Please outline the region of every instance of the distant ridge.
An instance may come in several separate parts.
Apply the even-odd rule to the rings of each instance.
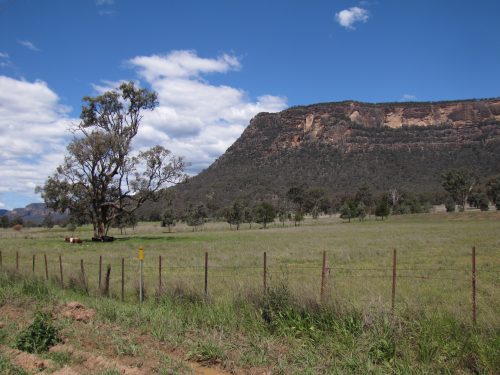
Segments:
[[[44,219],[50,214],[54,221],[58,221],[66,219],[68,215],[66,214],[55,213],[53,210],[46,208],[45,203],[32,203],[23,208],[16,208],[10,211],[5,209],[0,210],[0,216],[6,215],[10,220],[18,217],[22,218],[24,223],[30,222],[37,225],[43,222]]]

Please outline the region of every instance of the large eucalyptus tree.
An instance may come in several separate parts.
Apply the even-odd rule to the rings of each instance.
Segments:
[[[95,238],[103,238],[114,220],[120,216],[131,214],[147,200],[157,200],[162,190],[169,185],[177,183],[187,178],[184,172],[186,164],[182,158],[173,155],[170,151],[160,145],[132,154],[132,140],[137,135],[144,111],[154,109],[158,104],[156,93],[136,87],[131,82],[122,84],[119,88],[94,97],[84,97],[80,122],[73,130],[74,138],[67,148],[68,154],[52,176],[48,178],[43,187],[38,187],[37,191],[41,193],[47,206],[58,211],[69,211],[72,217],[79,221],[93,223]]]

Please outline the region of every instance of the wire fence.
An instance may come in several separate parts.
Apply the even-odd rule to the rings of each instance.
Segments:
[[[146,289],[153,290],[157,296],[177,288],[181,282],[205,298],[218,294],[234,292],[238,289],[253,288],[267,293],[273,282],[279,280],[312,293],[321,301],[334,295],[353,293],[350,297],[365,302],[371,298],[380,300],[380,293],[373,292],[381,289],[390,290],[390,297],[385,300],[393,315],[398,303],[408,303],[411,298],[404,298],[399,289],[404,289],[406,297],[413,295],[416,303],[433,295],[438,299],[442,297],[433,290],[424,290],[419,294],[414,282],[433,282],[438,284],[437,288],[460,296],[461,301],[455,301],[463,313],[469,305],[471,321],[477,324],[478,296],[484,306],[495,310],[498,306],[498,292],[500,285],[500,267],[493,264],[476,266],[476,251],[473,246],[470,255],[470,265],[462,267],[437,266],[421,263],[413,263],[398,259],[397,250],[393,250],[390,264],[380,266],[354,267],[329,265],[327,253],[323,251],[321,264],[305,265],[291,262],[275,264],[263,253],[260,265],[233,265],[211,264],[208,251],[196,264],[177,265],[169,264],[167,256],[149,257],[141,262],[137,258],[95,255],[90,261],[88,253],[84,258],[74,259],[75,255],[70,256],[41,253],[24,254],[18,251],[0,254],[0,270],[26,277],[35,277],[52,281],[60,286],[84,289],[86,293],[142,302]],[[356,287],[363,289],[365,294],[352,292]],[[358,283],[351,280],[363,280],[362,286]],[[481,283],[481,288],[476,287],[479,279]]]

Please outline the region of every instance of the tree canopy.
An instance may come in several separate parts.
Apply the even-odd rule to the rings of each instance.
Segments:
[[[273,222],[276,216],[276,212],[274,208],[270,203],[264,202],[259,204],[255,207],[255,221],[258,223],[263,224],[264,229],[265,228],[267,227],[267,223],[269,223]]]
[[[463,211],[469,195],[472,191],[475,186],[478,182],[477,176],[472,172],[466,169],[453,169],[449,170],[442,174],[442,184],[443,188],[447,191],[456,204],[459,205],[461,211]]]
[[[48,178],[43,187],[38,187],[37,191],[41,193],[47,206],[61,212],[69,211],[74,220],[79,223],[89,222],[93,224],[95,237],[101,238],[106,235],[111,223],[121,215],[130,215],[147,200],[157,200],[162,189],[171,184],[177,183],[186,178],[184,171],[186,164],[182,158],[172,155],[170,151],[159,145],[132,155],[132,141],[138,132],[144,111],[154,109],[158,104],[156,92],[138,88],[131,82],[122,84],[117,90],[109,91],[95,97],[84,97],[80,123],[72,129],[74,138],[67,147],[68,154],[52,176]]]

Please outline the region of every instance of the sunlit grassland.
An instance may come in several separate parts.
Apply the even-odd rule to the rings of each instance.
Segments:
[[[126,299],[135,299],[138,286],[138,272],[137,249],[142,245],[146,253],[144,268],[146,294],[151,296],[158,291],[158,256],[162,256],[162,290],[182,287],[201,294],[204,286],[204,253],[209,252],[208,288],[211,299],[223,298],[262,288],[263,252],[267,253],[269,283],[286,283],[294,294],[318,300],[320,288],[322,253],[326,251],[328,267],[326,297],[364,309],[388,309],[390,304],[392,273],[392,250],[397,249],[397,274],[396,309],[425,309],[452,312],[465,321],[470,320],[471,290],[471,248],[475,245],[477,252],[478,318],[481,324],[498,326],[500,306],[500,238],[497,234],[500,227],[500,214],[496,212],[467,212],[469,213],[393,216],[386,220],[374,220],[345,222],[335,217],[324,217],[318,220],[307,219],[300,227],[275,225],[267,229],[261,229],[254,223],[251,230],[245,223],[239,231],[230,230],[227,223],[207,223],[203,229],[195,232],[181,223],[170,232],[156,223],[141,223],[133,230],[127,228],[127,234],[119,235],[116,229],[110,233],[118,238],[112,243],[94,243],[86,240],[82,245],[68,244],[62,240],[70,234],[65,228],[9,230],[0,231],[1,248],[4,268],[15,268],[15,251],[20,253],[20,271],[29,274],[32,270],[32,255],[36,254],[35,275],[45,277],[43,254],[47,254],[50,278],[59,278],[58,255],[62,256],[66,283],[80,272],[80,259],[84,260],[86,274],[91,292],[96,292],[99,256],[103,257],[103,275],[107,264],[111,265],[111,294],[119,297],[121,274],[121,258],[125,258]],[[90,227],[78,228],[75,234],[85,240],[91,237]]]
[[[100,320],[115,323],[129,330],[138,328],[169,347],[182,347],[189,359],[219,363],[229,370],[269,369],[275,374],[368,374],[428,374],[433,373],[496,374],[500,367],[500,243],[500,212],[392,216],[385,220],[346,223],[335,217],[324,217],[317,221],[309,219],[299,227],[274,225],[267,229],[245,225],[237,232],[224,223],[208,223],[202,231],[192,232],[190,227],[178,225],[171,234],[157,223],[142,223],[133,231],[120,235],[114,230],[117,240],[112,243],[93,243],[86,240],[81,246],[63,242],[70,233],[63,228],[0,231],[3,269],[14,270],[16,250],[20,255],[20,274],[32,275],[32,255],[36,255],[35,275],[42,280],[45,276],[43,253],[49,260],[50,289],[39,296],[40,286],[20,281],[21,285],[0,280],[5,287],[0,290],[0,304],[15,299],[35,298],[39,307],[77,298],[96,309]],[[91,296],[58,287],[59,255],[63,258],[66,288],[80,273],[80,258],[84,261]],[[103,275],[107,264],[111,264],[111,299],[97,297],[98,256],[103,256]],[[471,299],[471,246],[477,247],[477,326],[472,326]],[[138,267],[137,250],[142,245],[146,253],[144,266],[147,298],[142,309],[137,303]],[[392,250],[397,248],[396,316],[391,316]],[[328,275],[325,295],[322,304],[319,297],[323,251],[327,256]],[[263,252],[267,252],[269,295],[262,294]],[[122,257],[126,265],[126,302],[119,302]],[[208,284],[209,298],[204,300],[204,252],[209,254]],[[164,296],[158,297],[158,256],[163,260],[162,280]],[[91,229],[79,228],[75,234],[85,240],[91,237]]]

